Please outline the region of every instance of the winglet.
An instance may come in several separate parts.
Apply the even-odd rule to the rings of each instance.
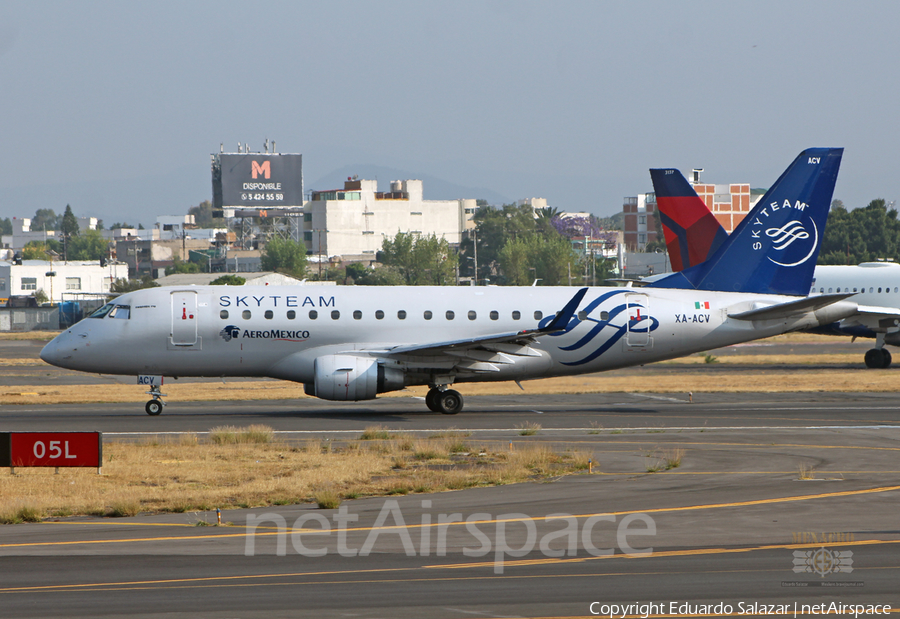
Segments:
[[[544,334],[560,331],[564,330],[570,321],[588,290],[586,287],[579,290],[549,324],[544,327],[537,330],[537,333]]]

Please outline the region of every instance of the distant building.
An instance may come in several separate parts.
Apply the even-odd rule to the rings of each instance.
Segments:
[[[111,284],[115,279],[128,279],[128,268],[126,264],[110,262],[103,266],[97,261],[54,261],[26,260],[20,265],[9,262],[0,262],[0,298],[4,305],[10,296],[26,296],[33,295],[41,289],[52,303],[100,297],[109,293]]]
[[[309,282],[276,272],[266,272],[242,273],[238,275],[246,280],[246,285],[264,286],[269,285],[277,286],[286,285],[336,285],[336,282],[321,281]],[[155,278],[155,282],[163,286],[209,285],[214,280],[225,275],[222,273],[181,273]]]
[[[688,181],[729,235],[756,204],[762,195],[752,193],[749,184],[740,183],[726,184],[709,184],[700,182],[700,174],[704,169],[693,169]],[[647,244],[662,239],[657,237],[656,229],[658,213],[655,194],[647,193],[632,197],[626,197],[623,205],[625,244],[629,251],[642,252]]]
[[[703,169],[694,169],[689,180],[694,189],[729,235],[756,204],[762,195],[751,196],[750,184],[706,184],[700,182],[700,173]]]
[[[304,205],[303,239],[309,253],[326,259],[338,257],[343,260],[374,260],[385,238],[392,238],[399,232],[435,236],[445,239],[452,245],[458,245],[464,232],[475,227],[473,217],[476,207],[475,199],[449,200],[424,200],[422,180],[392,181],[389,192],[378,192],[376,180],[349,179],[342,189],[312,192],[312,199]]]
[[[624,217],[624,245],[630,252],[643,251],[647,244],[661,240],[657,238],[656,219],[658,215],[655,194],[649,193],[625,198],[623,207]]]
[[[202,264],[206,260],[210,245],[209,241],[204,239],[184,239],[161,241],[132,239],[116,241],[115,248],[116,259],[128,265],[129,270],[135,279],[145,275],[155,278],[165,275],[165,268],[173,266],[176,259],[186,262],[191,260],[192,253],[198,254],[195,258]],[[215,259],[210,256],[209,260]]]

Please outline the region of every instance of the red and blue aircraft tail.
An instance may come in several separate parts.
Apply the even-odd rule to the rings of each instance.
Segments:
[[[843,148],[812,148],[802,152],[737,227],[706,260],[652,283],[650,287],[724,291],[806,296],[809,292],[843,152]]]
[[[707,206],[680,172],[675,169],[651,169],[650,173],[656,196],[658,211],[663,229],[668,253],[673,271],[677,272],[706,261],[729,236]]]

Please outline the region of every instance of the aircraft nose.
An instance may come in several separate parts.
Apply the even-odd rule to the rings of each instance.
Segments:
[[[60,354],[58,342],[58,336],[46,344],[40,352],[40,358],[45,362],[52,365],[57,365],[60,358]]]
[[[71,360],[74,350],[68,341],[67,333],[62,333],[45,345],[41,351],[40,358],[47,363],[53,365],[60,367],[65,367],[68,360]]]

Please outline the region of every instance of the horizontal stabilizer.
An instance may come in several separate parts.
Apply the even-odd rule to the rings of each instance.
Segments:
[[[858,293],[819,295],[788,302],[770,305],[753,309],[735,314],[729,314],[729,318],[741,320],[768,320],[788,318],[818,310],[853,296]]]

